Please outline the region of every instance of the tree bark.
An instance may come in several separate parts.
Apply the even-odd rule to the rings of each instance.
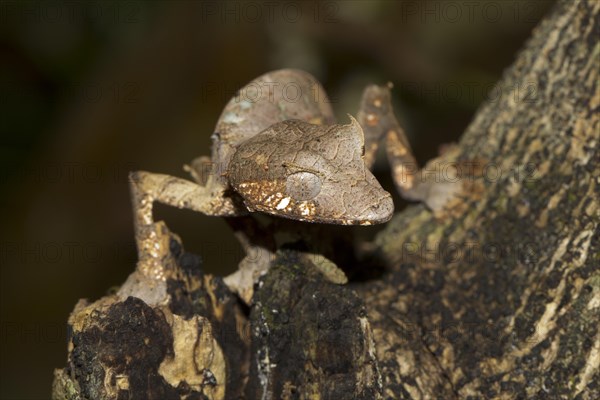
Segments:
[[[466,130],[458,146],[428,166],[427,173],[442,174],[450,164],[464,171],[464,194],[442,213],[434,213],[416,204],[397,214],[376,239],[376,254],[363,265],[375,267],[368,277],[343,286],[328,283],[315,269],[311,258],[292,248],[279,251],[276,263],[256,287],[253,307],[246,309],[219,279],[201,273],[200,260],[182,251],[180,241],[173,235],[169,255],[168,304],[151,306],[138,299],[108,296],[92,304],[80,302],[71,315],[67,368],[55,371],[54,399],[180,399],[306,399],[481,399],[600,399],[600,230],[599,81],[600,61],[600,1],[561,1],[543,21]]]

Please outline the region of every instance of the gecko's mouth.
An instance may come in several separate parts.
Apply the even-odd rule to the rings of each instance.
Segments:
[[[390,220],[393,214],[394,208],[393,200],[390,194],[386,192],[386,196],[383,197],[378,201],[365,209],[354,218],[347,220],[351,223],[349,224],[366,226],[384,223]]]
[[[382,189],[379,190],[383,193],[379,197],[377,201],[369,201],[370,205],[362,206],[360,201],[353,203],[351,209],[346,209],[345,212],[339,215],[333,215],[323,212],[305,216],[297,213],[292,214],[290,213],[275,213],[269,209],[258,209],[258,210],[275,216],[297,220],[310,223],[332,224],[339,225],[369,226],[384,223],[390,220],[394,211],[394,206],[392,198],[390,194]]]
[[[391,195],[388,194],[387,196],[383,198],[380,202],[367,209],[364,215],[364,219],[372,222],[372,224],[384,223],[390,220],[393,214],[394,210],[394,206],[393,201]]]
[[[358,198],[357,201],[352,203],[349,208],[343,214],[329,220],[324,220],[322,217],[320,221],[313,221],[318,222],[345,225],[352,225],[369,226],[384,223],[390,220],[394,211],[394,205],[391,195],[383,189],[379,188],[380,193],[376,200],[372,199],[368,200]]]

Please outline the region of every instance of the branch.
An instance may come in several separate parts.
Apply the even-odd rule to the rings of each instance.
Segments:
[[[483,105],[463,136],[458,149],[439,164],[479,160],[483,165],[483,176],[470,182],[470,191],[453,210],[453,218],[439,219],[419,205],[397,216],[377,239],[377,244],[392,271],[383,279],[360,288],[374,332],[386,395],[392,398],[543,398],[599,398],[600,322],[600,257],[598,200],[600,196],[599,117],[600,3],[596,1],[562,1],[538,28],[496,88],[497,98]]]
[[[599,376],[600,352],[600,235],[599,225],[600,172],[599,141],[600,1],[564,1],[542,22],[496,88],[494,98],[482,106],[457,146],[428,167],[473,167],[465,176],[462,196],[439,215],[418,204],[396,215],[376,240],[374,257],[363,262],[359,269],[373,268],[368,279],[341,286],[324,281],[309,256],[297,249],[280,250],[273,266],[256,287],[253,308],[247,310],[219,279],[202,273],[198,259],[184,252],[174,234],[162,260],[166,272],[166,302],[152,305],[134,297],[108,296],[94,303],[80,301],[70,317],[68,366],[55,372],[54,399],[106,399],[129,398],[161,399],[306,398],[400,399],[459,398],[600,398]],[[160,222],[154,229],[167,229]],[[135,278],[127,282],[135,288]]]

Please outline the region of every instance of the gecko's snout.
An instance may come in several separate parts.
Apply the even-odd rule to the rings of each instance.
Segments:
[[[378,224],[386,222],[391,219],[394,211],[394,206],[392,198],[387,192],[387,196],[374,203],[367,208],[359,215],[357,219],[360,225],[371,225]]]

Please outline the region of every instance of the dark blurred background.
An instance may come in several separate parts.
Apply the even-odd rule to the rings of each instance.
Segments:
[[[196,156],[209,153],[210,135],[222,108],[239,87],[266,71],[286,67],[304,68],[323,81],[339,119],[356,112],[361,89],[368,83],[395,82],[394,102],[420,163],[436,155],[439,145],[457,140],[477,109],[541,17],[551,8],[553,1],[362,1],[217,2],[213,1],[106,1],[80,2],[0,1],[0,204],[1,215],[0,260],[1,264],[0,399],[48,399],[53,369],[66,365],[66,319],[79,298],[97,299],[122,282],[133,269],[136,261],[127,177],[129,170],[142,169],[187,177],[180,167]],[[207,271],[222,275],[232,271],[243,254],[221,219],[159,206],[155,215],[181,236],[187,250],[203,255]],[[391,189],[384,161],[378,162],[377,175]]]

